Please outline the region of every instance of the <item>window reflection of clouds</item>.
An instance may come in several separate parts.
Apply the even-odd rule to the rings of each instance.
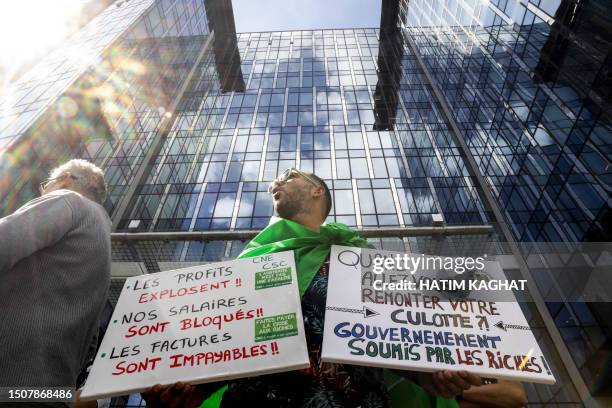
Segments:
[[[272,215],[272,203],[271,198],[269,193],[265,192],[258,192],[256,195],[256,202],[254,212],[254,217],[268,216]]]
[[[250,217],[253,215],[253,211],[255,202],[256,192],[243,192],[240,199],[240,204],[238,214],[239,217]]]
[[[234,193],[220,193],[217,199],[213,216],[216,218],[227,217],[231,217],[233,212],[234,202],[235,202],[236,194]]]
[[[407,123],[408,118],[398,110],[397,134],[406,150],[401,151],[393,131],[372,131],[374,87],[378,81],[374,62],[378,52],[378,43],[375,30],[357,30],[336,33],[336,42],[329,32],[305,32],[293,34],[292,56],[287,33],[239,34],[238,41],[242,54],[243,75],[249,86],[247,92],[221,95],[210,99],[210,116],[203,145],[199,155],[197,145],[172,144],[178,158],[186,148],[198,159],[191,177],[194,181],[212,183],[242,182],[244,187],[237,198],[235,190],[219,193],[209,190],[202,196],[196,228],[222,228],[233,215],[233,199],[239,202],[235,228],[257,228],[265,225],[272,212],[271,199],[265,191],[254,191],[250,183],[258,180],[261,168],[263,180],[273,180],[282,170],[296,165],[296,149],[300,149],[300,167],[330,181],[330,187],[336,188],[334,209],[335,219],[355,226],[355,200],[359,199],[363,225],[398,225],[393,196],[388,185],[375,188],[360,185],[358,197],[353,197],[350,179],[369,180],[371,167],[375,180],[410,176],[423,179],[444,174],[422,123]],[[410,79],[411,70],[401,78],[408,87],[400,93],[409,109],[414,109],[420,121],[431,118],[431,96],[418,77]],[[406,192],[418,186],[429,192],[429,188],[427,182],[398,188],[399,204],[406,217],[433,211],[431,192],[428,199],[419,197],[417,206],[413,197]],[[197,193],[166,201],[163,215],[170,214],[174,202],[176,215],[195,211]],[[179,178],[186,179],[189,167],[182,163],[164,168],[164,179],[180,182]],[[458,153],[442,153],[442,163],[453,173],[447,157]],[[405,64],[412,67],[411,56],[405,55]],[[404,168],[403,156],[407,159],[410,170]],[[366,147],[361,125],[365,125]],[[447,130],[446,125],[439,121],[440,129]],[[444,146],[454,146],[453,142],[444,141]],[[290,89],[285,101],[285,86]],[[417,217],[415,222],[426,222]],[[265,149],[265,158],[260,154]],[[281,128],[284,119],[286,126]]]

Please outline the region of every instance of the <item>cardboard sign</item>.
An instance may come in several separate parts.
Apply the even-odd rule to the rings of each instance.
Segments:
[[[511,290],[496,300],[491,300],[491,293],[479,300],[479,290],[444,292],[397,289],[400,279],[391,279],[391,275],[401,275],[407,281],[417,282],[428,274],[435,278],[436,272],[418,270],[414,273],[393,271],[382,274],[373,274],[373,259],[377,257],[390,258],[398,254],[378,250],[333,246],[330,257],[330,269],[322,353],[322,361],[420,371],[465,370],[486,377],[552,384],[556,381]],[[484,269],[480,276],[487,276],[486,281],[476,279],[476,283],[498,284],[506,279],[498,262],[483,261]],[[373,286],[381,289],[381,282],[373,284],[376,279],[395,283],[384,290],[373,290]],[[473,289],[484,285],[472,285]]]
[[[134,277],[127,279],[81,396],[82,400],[87,400],[142,391],[158,383],[164,385],[182,381],[195,384],[299,369],[309,367],[293,251],[287,251],[258,257],[204,265]]]

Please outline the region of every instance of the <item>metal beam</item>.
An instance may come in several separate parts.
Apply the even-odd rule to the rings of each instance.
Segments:
[[[201,241],[224,240],[249,240],[256,236],[260,231],[256,230],[238,230],[234,231],[185,231],[163,232],[115,233],[111,233],[111,240],[115,242],[134,241]],[[394,227],[370,229],[355,229],[361,237],[366,238],[401,237],[432,236],[471,235],[487,235],[494,232],[494,228],[490,225],[463,225],[459,226],[419,227]]]

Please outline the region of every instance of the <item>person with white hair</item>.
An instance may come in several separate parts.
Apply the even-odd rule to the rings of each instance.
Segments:
[[[102,204],[107,196],[103,172],[96,166],[86,161],[75,159],[67,162],[52,171],[49,179],[41,184],[41,197],[31,200],[12,214],[0,219],[0,349],[0,385],[4,387],[75,387],[78,374],[87,361],[98,330],[98,323],[110,286],[110,238],[111,222]]]

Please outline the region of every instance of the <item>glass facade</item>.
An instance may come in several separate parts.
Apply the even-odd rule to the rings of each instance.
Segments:
[[[477,224],[487,222],[487,217],[445,124],[437,112],[436,103],[425,86],[409,52],[388,58],[400,58],[404,71],[397,96],[403,109],[398,111],[394,126],[384,130],[376,130],[374,112],[379,56],[379,30],[354,30],[239,34],[237,40],[246,90],[239,92],[213,92],[183,106],[197,108],[177,111],[174,125],[129,211],[124,214],[118,229],[124,229],[134,220],[141,220],[141,229],[152,231],[226,229],[259,229],[267,225],[272,209],[266,186],[284,169],[293,166],[314,172],[330,183],[336,203],[328,220],[364,227],[431,224],[431,213],[442,213],[449,224]],[[195,110],[201,105],[205,106],[205,112]]]
[[[514,239],[519,242],[609,240],[610,133],[609,26],[603,1],[582,2],[507,0],[384,1],[379,28],[251,33],[235,33],[230,1],[128,1],[115,2],[56,53],[3,93],[0,126],[0,211],[6,215],[34,196],[36,188],[52,167],[71,157],[83,157],[104,168],[109,188],[108,208],[115,233],[210,233],[212,238],[113,242],[114,279],[111,300],[115,300],[123,283],[120,277],[237,256],[251,232],[265,228],[273,212],[266,186],[283,170],[291,166],[316,173],[328,183],[335,202],[328,219],[371,233],[373,245],[384,249],[449,255],[486,254],[511,255],[483,187],[490,191]],[[603,308],[582,303],[548,302],[549,316],[558,327],[577,367],[594,394],[605,370],[592,359],[607,354]],[[527,302],[524,310],[559,381],[556,386],[528,386],[530,404],[580,406],[581,399],[538,310]],[[491,232],[456,236],[392,236],[370,232],[413,227],[431,227],[440,215],[445,227],[489,227]],[[587,35],[593,52],[586,52],[574,42]],[[75,46],[91,59],[85,63],[70,56]],[[504,271],[513,277],[520,269],[511,261]],[[466,153],[475,159],[477,174],[470,167]],[[442,91],[442,97],[433,90],[430,77]],[[134,395],[128,404],[140,404]],[[542,281],[543,293],[551,282]]]
[[[612,181],[611,161],[609,52],[612,39],[611,3],[605,1],[583,2],[559,1],[494,1],[488,6],[479,1],[456,1],[441,2],[411,1],[408,10],[408,29],[425,61],[445,95],[464,138],[512,226],[516,239],[522,241],[610,241],[608,197]]]
[[[463,138],[493,194],[517,242],[565,242],[610,241],[610,198],[612,149],[610,60],[612,41],[612,5],[609,1],[521,0],[472,1],[466,0],[428,1],[414,0],[407,7],[405,34],[411,37],[428,70],[443,93]],[[552,299],[546,305],[589,391],[596,396],[610,395],[610,371],[606,364],[610,357],[609,303],[579,303],[568,301],[576,287],[552,276],[542,276],[537,282],[545,300]]]
[[[112,212],[148,151],[163,121],[170,119],[166,111],[177,97],[178,90],[195,62],[209,34],[204,6],[198,2],[183,1],[171,2],[146,1],[115,2],[59,49],[53,52],[16,83],[3,90],[0,123],[0,206],[2,214],[8,214],[37,193],[37,183],[47,177],[50,169],[71,157],[79,156],[91,160],[105,168],[110,189],[107,207]],[[210,72],[202,69],[201,82],[214,81]],[[205,86],[197,83],[194,88],[199,89]]]

